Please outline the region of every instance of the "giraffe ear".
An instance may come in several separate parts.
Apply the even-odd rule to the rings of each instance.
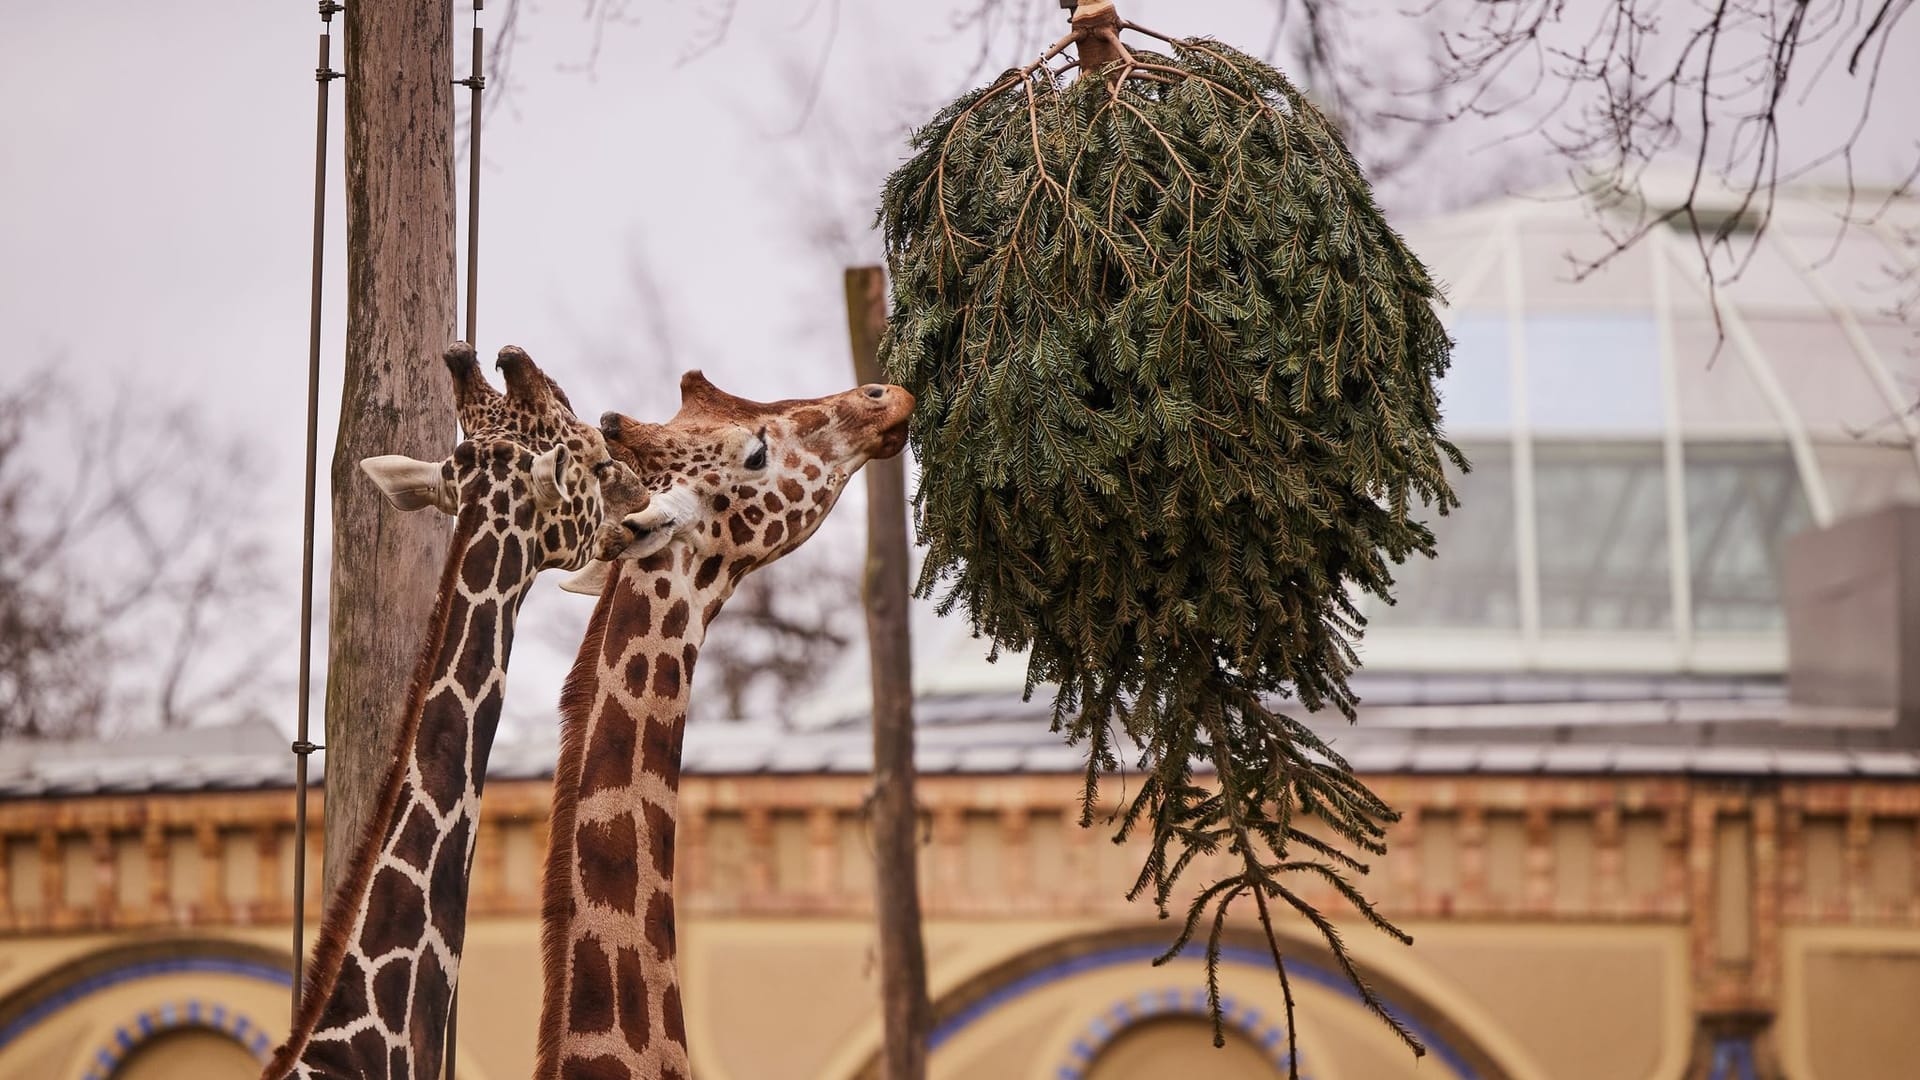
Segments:
[[[609,561],[593,561],[579,571],[563,579],[560,583],[562,591],[599,597],[611,575],[612,565]]]
[[[543,509],[550,509],[569,497],[561,477],[567,465],[567,453],[564,445],[556,445],[535,458],[532,468],[532,484],[538,505]]]
[[[441,463],[421,461],[402,455],[382,455],[363,459],[360,463],[361,468],[377,485],[393,506],[404,511],[413,511],[432,506],[450,514],[457,511],[457,501],[446,483]]]

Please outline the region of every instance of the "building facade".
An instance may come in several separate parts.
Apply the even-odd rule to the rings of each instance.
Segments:
[[[1571,755],[1572,772],[1487,773],[1483,755],[1430,756],[1371,781],[1405,815],[1366,888],[1417,941],[1407,949],[1352,924],[1347,936],[1373,983],[1430,1048],[1419,1064],[1362,1008],[1305,926],[1288,926],[1303,1075],[1319,1078],[1425,1077],[1548,1080],[1690,1077],[1907,1077],[1920,1054],[1920,778],[1797,777],[1741,771],[1612,776]],[[293,801],[285,788],[197,793],[112,793],[0,803],[5,854],[0,913],[0,1077],[244,1079],[287,1028]],[[1190,956],[1154,967],[1173,927],[1123,899],[1142,852],[1076,826],[1076,774],[953,771],[927,776],[923,880],[936,1025],[933,1076],[955,1078],[1163,1077],[1166,1061],[1222,1078],[1282,1076],[1284,1002],[1257,934],[1241,925],[1226,948],[1228,1047],[1210,1047],[1201,963]],[[689,776],[683,810],[681,952],[695,1066],[712,1080],[847,1079],[870,1075],[880,1037],[863,777],[814,772]],[[548,785],[537,778],[493,782],[478,851],[461,1007],[459,1076],[501,1080],[530,1072],[539,997],[537,894]],[[1911,758],[1854,754],[1858,771],[1911,764]]]

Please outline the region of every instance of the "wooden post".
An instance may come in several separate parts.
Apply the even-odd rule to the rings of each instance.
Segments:
[[[455,326],[455,208],[453,174],[452,0],[403,4],[349,5],[345,46],[347,281],[346,359],[340,422],[332,466],[332,563],[325,723],[326,765],[324,895],[332,896],[377,803],[450,536],[450,521],[439,513],[394,511],[358,470],[361,458],[390,452],[435,461],[451,452],[455,439],[451,384],[439,360]]]
[[[885,1080],[923,1080],[926,1074],[927,1043],[931,1020],[918,896],[911,665],[908,625],[908,544],[904,460],[898,457],[867,464],[869,545],[863,591],[867,610],[872,684],[875,787],[871,797],[884,1037],[883,1059]],[[846,271],[845,294],[856,378],[863,384],[881,382],[877,349],[886,324],[885,279],[880,267],[861,267]]]

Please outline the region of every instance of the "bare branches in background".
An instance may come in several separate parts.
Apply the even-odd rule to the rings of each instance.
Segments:
[[[102,690],[88,669],[99,661],[91,632],[76,612],[71,612],[57,580],[37,569],[58,552],[62,518],[71,518],[72,511],[55,505],[50,527],[30,520],[49,494],[24,464],[25,445],[32,423],[46,410],[50,389],[44,377],[0,395],[0,735],[60,736],[92,729],[102,709]]]
[[[1464,27],[1448,32],[1442,84],[1456,99],[1441,119],[1527,114],[1526,132],[1538,134],[1573,168],[1590,173],[1596,183],[1624,194],[1638,191],[1647,169],[1658,161],[1684,160],[1690,176],[1685,190],[1608,232],[1613,247],[1588,264],[1596,265],[1669,223],[1691,235],[1712,281],[1736,277],[1768,225],[1778,185],[1837,168],[1848,200],[1847,221],[1874,216],[1912,177],[1888,190],[1869,192],[1856,182],[1856,165],[1877,103],[1885,66],[1910,0],[1723,0],[1684,6],[1658,0],[1606,0],[1576,7],[1558,0],[1474,1]],[[1796,109],[1818,99],[1830,107],[1818,113]]]
[[[248,517],[258,503],[260,471],[243,445],[223,443],[186,407],[158,407],[124,391],[103,409],[86,408],[56,376],[44,373],[0,391],[0,735],[66,736],[140,726],[172,727],[256,712],[270,681],[268,657],[285,639],[259,626],[252,607],[267,590],[261,529]]]
[[[1885,232],[1892,244],[1903,253],[1904,264],[1893,269],[1899,299],[1895,306],[1897,317],[1912,326],[1920,321],[1920,284],[1920,225],[1891,223]],[[1907,183],[1913,183],[1910,176]]]
[[[861,626],[863,615],[859,600],[860,536],[850,523],[858,520],[844,508],[821,527],[829,533],[784,559],[745,578],[720,619],[716,620],[700,656],[700,675],[706,689],[697,697],[696,712],[717,719],[737,720],[760,716],[787,716],[793,705],[819,686]]]
[[[965,89],[981,79],[1007,67],[1010,58],[1029,58],[1040,53],[1066,30],[1068,13],[1054,2],[1010,3],[1005,0],[961,0],[949,26],[956,35],[978,41],[977,50],[955,89]]]

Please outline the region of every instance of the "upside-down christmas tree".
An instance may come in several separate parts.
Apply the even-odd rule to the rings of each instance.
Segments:
[[[1303,878],[1328,883],[1378,929],[1410,943],[1356,887],[1396,816],[1291,709],[1352,711],[1361,593],[1390,601],[1393,565],[1433,544],[1418,514],[1452,505],[1444,464],[1466,465],[1443,437],[1435,384],[1450,358],[1434,282],[1385,219],[1335,125],[1275,68],[1215,40],[1166,38],[1121,20],[1111,3],[1081,3],[1071,34],[1046,55],[951,103],[913,138],[914,156],[888,180],[881,209],[893,281],[887,372],[919,396],[912,441],[921,466],[915,517],[928,551],[920,588],[963,610],[994,647],[1027,652],[1029,688],[1053,684],[1055,725],[1088,748],[1083,826],[1092,824],[1098,777],[1127,758],[1141,768],[1140,784],[1119,810],[1117,840],[1146,829],[1152,844],[1132,892],[1183,918],[1166,957],[1204,939],[1217,1012],[1217,952],[1229,911],[1245,904],[1261,927],[1292,1011],[1278,921],[1296,915],[1314,926],[1367,1003],[1418,1053],[1419,1043],[1366,986],[1331,920],[1302,897]],[[1180,884],[1194,858],[1227,851],[1234,870],[1217,880]]]

